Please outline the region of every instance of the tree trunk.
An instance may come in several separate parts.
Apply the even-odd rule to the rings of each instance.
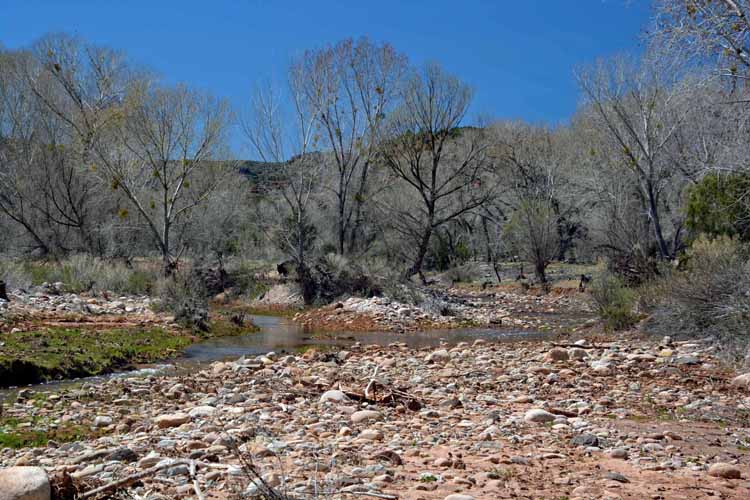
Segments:
[[[354,198],[355,205],[354,214],[354,221],[353,226],[350,232],[349,252],[353,253],[359,250],[359,241],[363,236],[362,232],[363,218],[363,208],[365,201],[367,185],[367,180],[369,168],[369,163],[366,162],[362,170],[362,174],[360,178],[360,183],[359,188]]]
[[[652,221],[661,259],[666,260],[669,256],[669,250],[666,242],[663,233],[658,212],[658,206],[656,198],[651,185],[648,185],[648,196],[649,210]]]
[[[432,227],[426,229],[421,239],[413,264],[406,270],[405,278],[409,279],[416,274],[418,274],[423,284],[426,284],[426,279],[423,273],[423,265],[426,254],[427,253],[432,232]]]
[[[546,284],[547,282],[546,271],[547,263],[542,259],[537,258],[535,262],[535,273],[537,277],[542,284]]]

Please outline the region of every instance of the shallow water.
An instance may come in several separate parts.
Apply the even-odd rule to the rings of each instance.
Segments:
[[[179,363],[206,363],[214,361],[263,354],[270,351],[283,352],[294,352],[310,347],[326,348],[331,347],[345,347],[357,342],[363,345],[386,345],[396,342],[402,342],[414,349],[436,347],[443,344],[454,345],[462,341],[471,342],[480,338],[490,341],[511,341],[541,339],[549,334],[521,330],[510,332],[496,329],[482,328],[451,329],[401,333],[391,332],[339,332],[321,337],[313,337],[288,318],[256,315],[251,317],[253,323],[260,327],[260,331],[246,335],[214,338],[192,345],[186,349],[183,357],[175,361]]]
[[[102,376],[52,382],[28,386],[35,390],[56,390],[85,382],[95,383],[107,378],[147,376],[162,373],[194,371],[214,361],[237,359],[243,356],[254,356],[272,351],[279,353],[298,352],[311,347],[322,349],[343,348],[358,342],[363,345],[386,345],[396,342],[402,342],[413,348],[430,348],[442,345],[451,346],[463,341],[470,342],[480,338],[492,342],[509,342],[523,340],[535,340],[547,338],[550,334],[524,330],[512,331],[484,328],[472,328],[400,333],[390,332],[341,332],[334,334],[326,334],[325,338],[313,337],[288,318],[271,316],[253,315],[250,320],[261,330],[244,335],[213,338],[189,346],[181,357],[158,364],[142,366],[135,370]],[[0,400],[12,393],[14,389],[0,390]]]

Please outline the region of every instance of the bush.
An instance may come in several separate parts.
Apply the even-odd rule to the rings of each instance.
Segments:
[[[9,291],[17,289],[25,289],[31,286],[32,282],[32,277],[25,267],[20,263],[13,260],[0,260],[0,281],[4,281],[8,290]]]
[[[176,271],[172,276],[162,278],[155,284],[155,293],[159,300],[157,308],[161,311],[168,311],[174,315],[175,321],[186,327],[202,331],[209,331],[208,295],[203,280],[192,271]]]
[[[689,189],[688,197],[686,226],[694,232],[715,236],[720,235],[736,236],[745,241],[750,240],[750,204],[748,204],[747,195],[750,190],[750,175],[743,173],[710,173]]]
[[[638,317],[633,311],[636,301],[636,295],[634,291],[626,287],[621,278],[609,272],[603,272],[593,279],[590,290],[599,315],[605,322],[605,327],[609,330],[623,330],[632,327],[637,322]]]
[[[484,275],[479,265],[472,262],[452,268],[443,273],[442,277],[454,283],[472,283],[481,279]]]
[[[702,237],[695,241],[686,256],[683,269],[673,272],[664,283],[664,294],[645,328],[656,334],[687,338],[712,337],[716,342],[718,347],[731,361],[749,363],[748,348],[750,344],[750,267],[748,247],[737,240],[726,236],[711,239]]]
[[[62,282],[66,291],[76,293],[94,290],[101,291],[110,291],[116,293],[141,295],[149,293],[157,277],[154,272],[129,268],[125,263],[101,259],[82,254],[72,256],[58,263],[40,263],[28,262],[25,267],[34,285],[39,285],[45,282],[51,283]]]
[[[316,302],[329,303],[342,296],[351,295],[370,297],[382,294],[382,288],[361,266],[353,264],[343,256],[336,254],[327,254],[317,261],[310,273],[310,280],[314,290]]]

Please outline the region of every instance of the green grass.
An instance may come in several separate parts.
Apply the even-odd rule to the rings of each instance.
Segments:
[[[69,423],[57,426],[49,426],[37,417],[31,417],[28,421],[24,422],[15,417],[0,418],[0,448],[10,448],[14,449],[46,446],[51,439],[59,443],[78,441],[99,435],[103,431],[95,430],[85,425]],[[21,426],[22,423],[30,423],[32,426]]]
[[[45,328],[3,336],[3,344],[0,348],[0,386],[24,385],[55,380],[104,374],[132,364],[151,362],[176,356],[189,345],[206,338],[247,334],[259,329],[248,321],[241,327],[234,324],[221,314],[211,324],[210,332],[168,331],[162,328],[129,328],[100,330],[80,328]]]
[[[160,328],[144,329],[116,329],[106,330],[55,328],[45,328],[38,330],[3,336],[4,345],[0,349],[0,386],[18,385],[59,379],[103,374],[131,363],[144,363],[175,355],[196,339],[188,333],[173,333]]]

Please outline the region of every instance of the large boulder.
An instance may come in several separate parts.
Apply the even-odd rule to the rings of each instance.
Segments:
[[[40,467],[11,467],[4,469],[0,469],[0,500],[51,500],[51,491],[49,479],[44,469]]]

